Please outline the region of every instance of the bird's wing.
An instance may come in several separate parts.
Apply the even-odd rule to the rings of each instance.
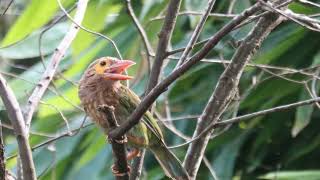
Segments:
[[[122,101],[120,103],[128,109],[128,111],[132,113],[138,105],[140,102],[140,100],[138,96],[128,88],[124,86],[122,86],[119,91],[123,91],[118,93],[120,95],[121,95],[120,101]],[[157,123],[155,119],[154,119],[149,111],[148,111],[143,115],[142,120],[142,121],[147,127],[159,140],[163,141],[163,135],[160,128]]]

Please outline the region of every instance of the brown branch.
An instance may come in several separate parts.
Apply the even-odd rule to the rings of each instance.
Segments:
[[[176,21],[177,15],[179,11],[181,0],[171,0],[168,5],[168,9],[167,9],[164,22],[161,30],[159,34],[159,40],[157,48],[156,55],[152,68],[150,76],[148,85],[145,94],[148,94],[158,83],[163,64],[164,60],[167,56],[167,52],[169,47],[169,45]]]
[[[232,59],[231,62],[221,76],[212,95],[209,100],[199,120],[195,131],[193,137],[199,137],[196,141],[192,142],[188,149],[184,162],[185,167],[191,177],[195,178],[204,154],[205,150],[210,138],[211,133],[214,129],[207,129],[210,124],[216,123],[231,101],[235,95],[238,84],[243,71],[246,65],[251,59],[253,55],[260,46],[262,42],[267,36],[276,26],[282,22],[282,19],[277,15],[268,13],[268,14],[262,17],[250,33],[245,39],[237,50]]]
[[[200,34],[211,11],[216,1],[214,0],[209,0],[207,6],[207,7],[200,20],[192,34],[191,38],[188,43],[181,56],[176,66],[176,68],[180,66],[180,65],[184,63],[187,58],[189,54],[193,48]]]
[[[236,117],[218,122],[217,122],[209,127],[212,128],[214,128],[224,126],[230,124],[238,123],[239,122],[245,120],[251,119],[256,117],[261,116],[275,112],[283,111],[301,106],[303,106],[315,103],[320,102],[320,97],[316,97],[316,98],[306,100],[293,103],[279,106],[273,108],[267,109],[252,113]]]
[[[32,157],[32,154],[31,149],[29,144],[27,128],[26,127],[22,112],[18,102],[13,92],[1,74],[0,75],[0,95],[2,99],[4,105],[7,111],[8,116],[14,129],[14,133],[15,133],[18,144],[19,155],[21,159],[21,162],[23,171],[23,175],[25,179],[26,180],[35,180],[36,176],[34,164]]]
[[[129,175],[130,169],[127,162],[126,155],[126,151],[124,143],[126,142],[126,138],[127,137],[123,136],[119,138],[111,139],[109,136],[109,141],[112,147],[112,150],[114,158],[114,164],[112,168],[113,173],[116,179],[119,180],[127,180],[129,179]],[[115,128],[119,126],[116,119],[114,112],[114,107],[112,106],[102,105],[98,107],[98,111],[103,112],[106,116],[106,120],[109,128],[111,129]]]
[[[284,11],[281,10],[274,7],[273,7],[271,3],[267,3],[261,0],[257,0],[262,4],[268,9],[273,12],[278,13],[278,14],[283,16],[304,27],[317,32],[320,32],[320,28],[319,21],[315,19],[313,19],[307,16],[301,14],[297,14],[288,9]]]
[[[215,13],[211,13],[210,12],[209,17],[222,18],[233,18],[237,16],[237,14],[229,14]],[[178,16],[185,16],[185,15],[189,16],[193,15],[194,16],[202,16],[203,14],[203,12],[191,11],[183,11],[178,13]],[[153,21],[161,20],[165,18],[164,16],[158,16],[160,17],[155,17],[150,19],[149,22],[149,23]]]
[[[135,110],[121,126],[109,132],[109,136],[115,138],[113,137],[118,137],[123,135],[135,125],[137,124],[144,113],[148,110],[152,103],[156,100],[159,95],[165,91],[168,87],[172,83],[186,72],[194,65],[206,56],[215,45],[236,26],[248,17],[258,11],[260,8],[259,4],[255,4],[255,5],[249,8],[236,17],[221,29],[213,36],[210,39],[199,51],[181,66],[175,70],[167,77],[156,86],[152,90],[147,96],[145,96],[141,102]]]
[[[75,37],[79,30],[79,26],[76,24],[72,24],[69,30],[59,45],[56,49],[52,57],[50,62],[47,67],[40,80],[34,90],[31,96],[29,97],[25,111],[25,121],[27,129],[27,133],[28,133],[33,114],[39,103],[41,98],[44,94],[48,87],[57,69],[59,64],[68,48]],[[83,20],[88,1],[89,0],[79,0],[74,20],[79,24],[81,24],[82,20]]]

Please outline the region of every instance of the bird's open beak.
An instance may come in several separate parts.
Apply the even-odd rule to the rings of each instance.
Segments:
[[[109,79],[114,80],[124,80],[131,79],[134,77],[126,75],[122,74],[125,70],[136,63],[130,60],[117,60],[104,71],[104,76]]]

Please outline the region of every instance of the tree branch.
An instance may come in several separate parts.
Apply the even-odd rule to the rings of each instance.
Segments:
[[[211,133],[214,129],[209,129],[207,128],[210,124],[218,122],[217,121],[228,106],[228,105],[233,98],[235,94],[240,78],[244,69],[246,65],[251,59],[253,55],[260,46],[262,42],[267,36],[277,25],[281,23],[283,19],[282,19],[277,15],[268,13],[268,14],[262,17],[250,33],[245,39],[240,46],[232,58],[231,62],[220,77],[215,89],[206,106],[203,112],[201,117],[198,122],[196,129],[192,138],[199,137],[196,141],[192,142],[188,149],[184,162],[185,167],[189,174],[193,179],[195,178],[204,154],[206,146],[210,138]],[[201,137],[198,135],[202,134]]]
[[[13,92],[9,86],[8,86],[6,81],[2,76],[0,73],[0,95],[2,99],[4,105],[7,111],[8,116],[14,129],[14,133],[15,133],[18,144],[19,154],[20,155],[23,172],[23,177],[24,175],[25,180],[35,180],[36,176],[34,164],[32,157],[32,154],[31,149],[29,143],[27,130],[20,107],[16,98]]]
[[[57,69],[59,64],[68,48],[75,37],[79,30],[79,26],[76,24],[72,24],[69,30],[65,36],[64,38],[56,49],[52,57],[50,62],[34,90],[32,94],[29,98],[27,102],[27,105],[24,112],[25,116],[25,121],[27,129],[27,133],[28,133],[33,114],[46,90],[48,87]],[[77,8],[77,10],[75,13],[75,17],[74,19],[76,23],[81,24],[82,20],[83,20],[88,1],[89,0],[79,0]]]
[[[125,136],[121,136],[123,137],[113,139],[109,138],[109,140],[111,144],[114,158],[114,164],[112,168],[114,175],[117,180],[128,180],[129,178],[129,174],[130,170],[127,162],[126,155],[126,151],[124,143],[126,139]],[[102,105],[98,107],[98,111],[99,111],[103,112],[106,116],[106,120],[110,129],[116,128],[118,125],[114,112],[114,107],[112,106]]]
[[[307,105],[314,103],[320,102],[320,97],[316,97],[316,98],[306,100],[293,103],[279,106],[272,108],[259,111],[232,118],[218,122],[215,123],[209,126],[210,129],[226,125],[236,123],[241,121],[254,118],[260,116],[272,113],[274,112],[283,111],[297,107]]]
[[[191,38],[188,43],[181,56],[176,66],[176,68],[180,66],[180,65],[184,63],[187,58],[189,54],[193,48],[196,42],[197,41],[200,34],[211,11],[216,1],[217,0],[209,0],[208,3],[207,7],[200,20],[192,34]]]
[[[249,8],[236,17],[221,29],[213,36],[210,39],[199,51],[181,66],[175,70],[167,77],[156,86],[146,95],[138,106],[132,114],[128,118],[128,119],[117,128],[109,132],[109,136],[113,138],[121,136],[129,130],[138,123],[143,114],[148,110],[152,103],[156,100],[159,95],[165,91],[168,87],[172,83],[186,72],[194,65],[206,56],[215,45],[236,26],[248,17],[258,11],[260,8],[259,4],[255,4],[255,5]]]
[[[173,32],[180,6],[181,2],[181,0],[171,0],[169,4],[168,3],[168,8],[165,16],[164,23],[161,30],[159,34],[159,40],[157,48],[156,55],[152,68],[150,76],[148,85],[145,94],[148,94],[158,83],[163,64],[164,59],[167,57],[167,53],[170,41],[171,41],[171,36]]]

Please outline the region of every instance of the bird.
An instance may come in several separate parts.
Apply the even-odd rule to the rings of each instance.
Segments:
[[[107,136],[110,129],[107,122],[105,114],[97,110],[99,106],[104,105],[113,106],[116,119],[119,124],[125,122],[129,116],[139,104],[141,100],[139,98],[132,90],[121,83],[121,81],[132,79],[133,77],[122,73],[136,62],[129,60],[121,60],[114,57],[101,57],[91,63],[85,71],[80,80],[78,94],[82,105],[86,113],[102,130]],[[173,179],[189,179],[188,174],[178,158],[168,149],[165,143],[163,134],[157,122],[150,112],[148,110],[141,119],[141,121],[125,134],[128,140],[127,145],[135,150],[128,154],[128,160],[140,155],[138,154],[142,148],[148,149],[153,153],[167,176]]]

